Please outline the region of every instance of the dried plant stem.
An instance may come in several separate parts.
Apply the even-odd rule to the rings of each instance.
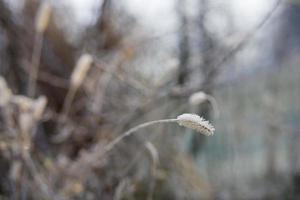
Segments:
[[[63,124],[66,120],[70,110],[72,103],[73,100],[77,91],[77,88],[71,86],[67,93],[67,94],[64,101],[62,114],[61,115],[61,121]]]
[[[61,121],[64,123],[68,114],[73,100],[78,89],[82,84],[92,64],[93,60],[92,56],[88,54],[84,54],[79,58],[71,76],[70,85],[70,87],[64,101],[63,110],[61,115],[62,117]]]
[[[28,94],[30,97],[34,97],[36,89],[36,83],[39,69],[41,53],[42,52],[43,40],[43,34],[38,32],[37,31],[35,38],[34,48],[33,51],[31,65],[30,75],[29,79]]]
[[[216,100],[213,96],[209,95],[207,95],[207,99],[210,103],[212,107],[215,117],[218,118],[220,116],[220,112],[217,101]]]
[[[41,175],[38,171],[33,160],[32,159],[28,151],[24,151],[23,154],[23,158],[27,167],[29,170],[32,176],[36,181],[38,186],[45,196],[44,197],[48,199],[60,199],[55,194],[49,187],[45,182],[45,178],[41,176]]]
[[[113,140],[102,148],[102,144],[94,146],[94,147],[89,154],[85,154],[84,156],[80,156],[76,162],[73,162],[69,168],[70,172],[78,174],[78,170],[85,170],[89,168],[95,161],[101,159],[105,154],[111,150],[126,137],[141,129],[154,125],[162,123],[176,123],[181,126],[192,129],[199,133],[209,136],[214,134],[215,128],[207,121],[201,117],[195,114],[186,113],[180,115],[175,119],[165,119],[152,121],[141,124],[134,127],[125,132]]]
[[[83,170],[87,168],[92,165],[95,161],[100,159],[107,153],[111,150],[126,137],[127,137],[141,129],[150,126],[157,124],[164,123],[171,123],[180,121],[177,119],[161,119],[163,120],[159,120],[147,122],[134,127],[125,132],[113,140],[105,146],[102,149],[101,146],[97,146],[93,149],[89,155],[85,155],[84,157],[79,158],[79,160],[71,164],[70,168],[69,166],[69,171],[77,174],[79,170]]]
[[[162,119],[164,120],[159,120],[147,122],[134,127],[130,129],[112,141],[104,147],[102,153],[101,151],[101,156],[102,156],[109,151],[114,148],[114,146],[124,139],[124,138],[129,136],[135,132],[146,127],[151,126],[156,124],[165,123],[169,123],[178,122],[178,119]]]
[[[149,187],[147,197],[146,199],[148,200],[152,200],[153,198],[156,182],[157,170],[159,162],[159,159],[158,152],[154,145],[150,142],[146,142],[145,144],[146,150],[148,150],[151,160],[150,174],[151,174],[149,182]]]

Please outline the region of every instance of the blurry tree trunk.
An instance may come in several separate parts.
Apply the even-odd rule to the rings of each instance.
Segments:
[[[99,16],[96,24],[97,34],[99,34],[98,38],[98,42],[99,44],[98,49],[105,50],[112,50],[117,47],[120,43],[122,38],[120,33],[114,25],[114,17],[113,13],[114,7],[113,0],[104,0],[100,9],[100,14]]]
[[[274,102],[270,105],[269,111],[271,119],[268,125],[269,131],[267,134],[266,142],[267,148],[266,162],[267,162],[266,170],[267,170],[266,174],[269,179],[273,179],[278,175],[277,172],[276,160],[277,156],[276,152],[281,128],[282,121],[277,121],[275,116],[281,116],[280,110],[276,104],[276,100],[278,99],[280,93],[278,79],[271,77],[281,73],[281,70],[285,70],[283,68],[289,61],[294,59],[295,55],[299,54],[300,50],[300,29],[299,25],[300,21],[300,5],[298,0],[292,0],[290,1],[285,1],[285,5],[281,13],[278,30],[276,31],[274,41],[274,59],[275,67],[273,67],[273,71],[274,70],[270,76],[267,87],[269,89],[271,98]],[[295,165],[295,154],[292,152],[296,149],[295,146],[296,142],[292,141],[290,147],[291,152],[289,152],[290,158],[290,165]],[[291,169],[294,170],[294,166],[290,166]],[[297,139],[295,138],[292,136],[293,139]]]
[[[269,128],[269,131],[266,136],[266,144],[267,148],[266,161],[267,166],[266,169],[266,175],[268,179],[272,179],[276,177],[277,173],[277,165],[276,161],[277,157],[276,155],[278,142],[279,130],[275,125],[270,124],[268,128]]]
[[[177,0],[177,11],[179,19],[180,24],[179,35],[179,71],[178,75],[177,82],[179,85],[183,85],[186,81],[188,74],[188,66],[190,54],[189,40],[188,33],[188,22],[185,10],[186,6],[186,1],[184,0]]]
[[[300,1],[296,0],[284,1],[285,4],[281,12],[278,28],[275,32],[275,36],[273,39],[274,43],[273,54],[274,52],[273,59],[274,57],[273,63],[276,68],[273,70],[277,70],[280,74],[280,70],[284,70],[284,68],[292,63],[293,65],[299,61],[300,45]],[[299,165],[300,161],[299,150],[299,128],[298,131],[291,129],[293,130],[289,130],[284,134],[289,134],[289,147],[288,145],[289,153],[288,151],[289,167],[291,176],[297,176],[300,170]],[[271,162],[269,165],[271,169]],[[276,99],[276,96],[273,98]]]
[[[279,117],[280,115],[281,117],[280,111],[278,107],[279,90],[279,86],[278,79],[273,75],[275,74],[271,74],[266,77],[269,79],[267,83],[267,88],[269,91],[270,99],[273,99],[265,106],[267,109],[268,114],[267,121],[268,119],[267,125],[268,131],[266,134],[266,175],[267,179],[274,180],[278,174],[278,170],[277,172],[278,165],[277,161],[278,157],[277,153],[278,151],[279,137],[281,133],[281,121]],[[280,71],[276,71],[276,73],[280,73]]]
[[[278,30],[275,31],[274,48],[274,63],[279,67],[283,67],[285,61],[286,61],[294,55],[300,52],[300,25],[299,27],[300,21],[300,6],[299,1],[295,0],[292,0],[285,3],[285,6],[281,13],[280,22],[278,29]]]
[[[299,157],[300,148],[299,143],[300,145],[300,138],[299,131],[298,131],[300,127],[298,125],[298,129],[296,128],[295,130],[293,129],[288,132],[290,136],[289,139],[289,146],[288,150],[289,156],[288,158],[290,174],[293,175],[299,173],[300,167],[300,155]]]

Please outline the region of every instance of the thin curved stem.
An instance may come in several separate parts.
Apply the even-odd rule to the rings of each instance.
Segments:
[[[118,137],[116,138],[104,147],[102,152],[101,155],[102,156],[109,151],[117,144],[124,139],[124,138],[129,136],[135,132],[146,127],[157,124],[162,123],[171,123],[179,121],[176,119],[162,119],[164,120],[159,120],[147,122],[134,127],[130,129]]]
[[[111,150],[126,137],[127,137],[139,130],[144,128],[150,126],[157,124],[164,123],[169,123],[178,122],[178,119],[161,119],[163,120],[159,120],[147,122],[134,127],[125,132],[119,136],[102,148],[100,150],[100,152],[99,152],[97,147],[92,151],[90,155],[83,157],[85,158],[81,157],[78,162],[73,163],[70,167],[70,171],[76,172],[78,169],[83,168],[82,163],[84,163],[84,166],[88,166],[90,165],[97,160],[101,159],[105,154]],[[81,162],[82,158],[84,161],[85,162]]]
[[[220,112],[217,101],[216,100],[213,96],[209,95],[207,95],[207,99],[210,103],[212,106],[213,111],[216,118],[218,118],[220,116]]]

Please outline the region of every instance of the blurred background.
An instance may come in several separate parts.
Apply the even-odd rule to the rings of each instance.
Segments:
[[[0,0],[0,199],[101,199],[105,200],[142,199],[196,199],[300,199],[300,0],[166,0],[162,1],[120,0]],[[170,118],[174,118],[183,113],[195,113],[210,121],[216,128],[215,134],[208,137],[173,124],[162,124],[145,128],[120,142],[110,152],[102,153],[107,144],[130,128],[147,121]]]

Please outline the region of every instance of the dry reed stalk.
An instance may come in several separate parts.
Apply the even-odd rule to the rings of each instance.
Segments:
[[[38,10],[38,12],[35,19],[35,29],[37,33],[44,34],[44,33],[46,30],[50,21],[52,10],[51,6],[46,2],[45,2],[41,4]]]
[[[70,87],[64,101],[63,108],[61,115],[61,122],[63,122],[64,123],[68,114],[73,100],[78,89],[82,84],[92,64],[93,60],[92,56],[88,54],[83,54],[79,59],[75,67],[71,76]]]
[[[36,32],[34,46],[31,62],[31,68],[29,80],[28,90],[28,94],[31,98],[35,96],[36,88],[36,83],[38,75],[39,68],[42,49],[43,43],[44,33],[48,26],[50,20],[51,14],[52,9],[48,3],[43,3],[39,8],[35,20],[35,30]]]

